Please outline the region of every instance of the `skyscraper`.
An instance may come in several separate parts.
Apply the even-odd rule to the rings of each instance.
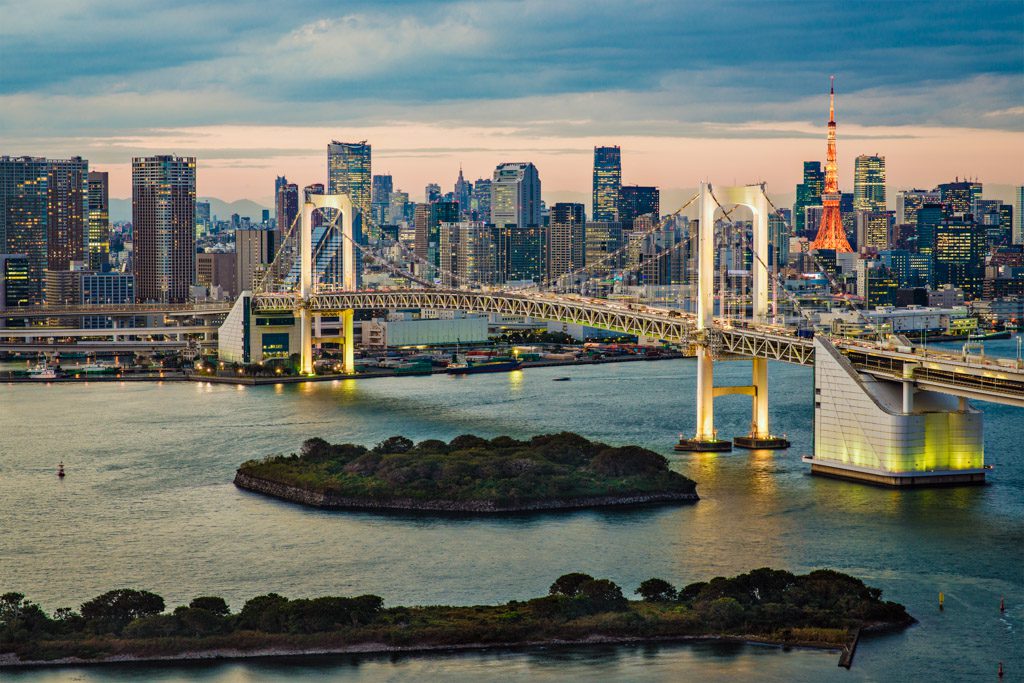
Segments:
[[[101,271],[106,270],[109,262],[109,185],[107,172],[91,171],[87,175],[88,189],[88,242],[89,266],[92,270]]]
[[[259,280],[267,270],[267,266],[273,262],[280,244],[282,232],[278,230],[250,229],[237,229],[235,233],[235,273],[234,282],[237,288],[236,295],[242,291],[252,291]]]
[[[1016,206],[1015,211],[1015,216],[1013,232],[1013,244],[1024,244],[1024,186],[1018,186],[1015,191]]]
[[[973,299],[981,296],[984,273],[985,234],[983,229],[972,221],[959,217],[943,220],[936,226],[935,243],[933,254],[935,283],[939,286],[946,284],[962,288],[966,299]]]
[[[656,222],[660,217],[660,193],[657,187],[633,185],[629,186],[622,186],[620,190],[619,213],[619,221],[626,232],[633,229],[633,224],[636,218],[643,215],[652,214]]]
[[[497,277],[500,282],[540,281],[545,271],[545,254],[546,240],[543,226],[535,224],[519,226],[513,222],[493,226]]]
[[[949,215],[956,216],[963,216],[974,213],[974,200],[980,199],[982,186],[980,183],[957,179],[953,182],[938,185],[941,201]]]
[[[312,195],[320,195],[325,194],[325,189],[323,183],[315,183],[305,187],[303,191],[304,201],[309,201]],[[324,223],[324,216],[322,211],[313,211],[311,223],[313,228],[322,226]]]
[[[585,214],[584,205],[580,203],[555,203],[551,209],[550,222],[547,232],[548,245],[547,252],[547,280],[552,281],[585,266]]]
[[[371,209],[372,187],[371,162],[371,146],[365,140],[357,143],[349,143],[333,141],[328,145],[328,194],[348,194],[358,215],[355,219],[357,225],[353,227],[354,234],[361,229],[360,221],[369,222],[372,218]]]
[[[536,226],[541,225],[541,183],[536,167],[530,162],[502,163],[496,168],[491,186],[491,223],[499,227],[510,225],[522,227],[531,225]]]
[[[372,181],[371,205],[372,217],[373,221],[378,225],[382,225],[388,223],[388,208],[390,204],[390,197],[393,190],[393,179],[391,175],[374,175]]]
[[[938,191],[929,191],[918,189],[898,191],[896,198],[896,215],[895,219],[897,224],[916,224],[916,219],[917,211],[926,203],[939,203],[941,199]]]
[[[469,215],[472,210],[471,204],[473,185],[464,179],[462,168],[460,164],[459,174],[454,186],[453,196],[454,201],[458,202],[460,209],[460,213],[464,216]]]
[[[858,211],[856,215],[857,219],[856,230],[858,250],[862,250],[867,247],[879,250],[886,250],[891,248],[891,240],[894,221],[894,213],[887,211]]]
[[[621,152],[618,146],[594,148],[592,216],[593,221],[619,221],[618,215],[621,184]]]
[[[878,155],[860,155],[855,160],[854,191],[854,211],[886,211],[886,186],[885,157]]]
[[[276,185],[275,210],[276,228],[284,234],[290,229],[299,211],[299,196],[297,184],[287,182],[284,177],[279,177],[279,181]]]
[[[182,303],[188,300],[190,286],[195,278],[195,239],[196,157],[161,156],[133,158],[132,167],[133,195],[133,269],[137,299],[141,301],[157,301],[163,303]]]
[[[943,205],[938,203],[926,203],[916,211],[916,235],[916,249],[919,253],[931,255],[934,250],[937,227],[943,220],[945,213]]]
[[[67,270],[72,261],[83,261],[87,246],[86,211],[88,200],[88,162],[78,157],[65,160],[55,160],[33,157],[5,157],[0,157],[0,252],[23,254],[27,257],[32,304],[44,303],[45,270]]]
[[[492,179],[476,179],[472,186],[472,192],[470,208],[473,220],[487,222],[491,221],[491,189]]]
[[[441,282],[447,286],[458,286],[472,283],[483,284],[493,284],[498,280],[495,265],[495,250],[491,226],[481,221],[444,222],[440,226],[440,249],[442,266],[447,272],[441,272]]]
[[[846,236],[842,220],[840,208],[841,194],[838,186],[836,156],[836,129],[834,99],[834,85],[830,84],[830,119],[828,125],[826,170],[825,171],[825,187],[822,196],[823,213],[821,225],[810,248],[816,250],[828,249],[841,253],[848,253],[853,251]]]
[[[821,196],[824,186],[824,175],[819,161],[804,161],[803,166],[803,182],[796,185],[796,198],[793,210],[795,234],[800,237],[807,229],[805,219],[805,210],[808,206],[821,206]]]
[[[442,223],[457,223],[459,219],[459,205],[455,202],[436,202],[431,204],[418,204],[415,209],[414,220],[415,227],[414,244],[414,254],[434,267],[426,274],[430,276],[436,276],[436,268],[446,269],[442,261],[440,249],[440,227]]]

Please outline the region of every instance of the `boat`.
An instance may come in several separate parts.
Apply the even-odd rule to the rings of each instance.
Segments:
[[[59,463],[57,476],[62,479],[65,478],[65,471],[63,462],[62,461]]]
[[[450,364],[447,370],[448,374],[460,375],[499,372],[506,372],[520,369],[523,365],[518,361],[469,361]]]
[[[48,380],[53,379],[57,379],[63,376],[62,372],[57,368],[47,366],[43,364],[39,364],[34,368],[29,371],[29,377],[32,379]]]
[[[556,377],[558,378],[553,378],[552,382],[553,381],[558,382],[570,381],[572,379],[569,377]]]
[[[432,373],[433,369],[433,363],[429,360],[417,360],[403,363],[392,368],[395,375],[428,375]]]

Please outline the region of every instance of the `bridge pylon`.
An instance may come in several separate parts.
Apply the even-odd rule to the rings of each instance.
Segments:
[[[355,259],[354,213],[351,198],[346,194],[308,195],[302,209],[300,232],[299,319],[300,331],[300,373],[307,375],[314,374],[313,347],[313,314],[310,305],[314,291],[313,272],[312,216],[315,210],[332,209],[341,212],[343,284],[344,291],[354,291],[357,287],[357,277]],[[354,374],[353,309],[340,310],[343,330],[343,371],[347,374]]]
[[[701,183],[699,191],[698,251],[697,358],[697,428],[693,439],[680,439],[674,450],[691,452],[730,451],[733,443],[738,447],[764,449],[786,448],[791,444],[785,439],[772,436],[769,430],[767,359],[752,358],[752,384],[747,386],[714,387],[713,375],[712,331],[714,314],[714,213],[720,202],[749,207],[753,215],[752,302],[753,323],[767,323],[769,286],[767,265],[768,249],[768,206],[763,184],[712,189],[711,183]],[[752,397],[751,431],[748,435],[736,437],[733,442],[718,438],[714,423],[714,397],[727,394],[746,394]]]

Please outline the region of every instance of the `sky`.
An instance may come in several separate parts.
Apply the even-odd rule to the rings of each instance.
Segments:
[[[325,181],[327,142],[368,140],[373,146],[373,173],[387,173],[416,200],[430,181],[450,189],[461,165],[468,180],[489,176],[500,161],[532,161],[538,166],[546,198],[589,200],[593,146],[618,143],[623,149],[623,182],[681,189],[705,180],[720,184],[767,181],[769,192],[791,195],[804,160],[824,159],[828,77],[836,74],[840,186],[852,189],[853,158],[864,153],[885,155],[891,187],[932,186],[957,176],[1004,184],[1024,184],[1024,1],[893,2],[607,0],[266,2],[207,0],[49,0],[45,3],[0,0],[0,154],[88,158],[93,169],[111,171],[112,197],[130,196],[130,157],[156,153],[198,156],[198,195],[270,203],[277,174],[301,185]]]

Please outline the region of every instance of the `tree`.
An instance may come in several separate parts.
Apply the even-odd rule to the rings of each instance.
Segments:
[[[282,632],[285,628],[287,615],[288,599],[275,593],[255,597],[246,602],[238,616],[238,622],[241,628],[269,632]]]
[[[118,633],[134,619],[161,613],[166,608],[162,597],[150,592],[131,589],[117,589],[103,594],[81,605],[80,612],[88,627],[100,633]]]
[[[203,596],[193,599],[189,604],[189,608],[204,609],[214,614],[222,617],[227,616],[230,612],[229,608],[226,602],[223,598],[215,596]]]
[[[549,593],[553,595],[564,595],[568,597],[574,597],[578,595],[581,585],[589,581],[594,581],[593,577],[586,573],[573,572],[560,577],[549,587]]]
[[[676,600],[678,593],[677,589],[665,580],[658,578],[651,578],[642,582],[635,592],[642,597],[645,602],[671,602]]]
[[[620,586],[607,579],[597,579],[583,582],[579,587],[578,598],[584,601],[589,611],[594,612],[617,611],[626,609],[629,601],[623,596]]]
[[[726,629],[734,627],[742,621],[744,614],[744,609],[738,601],[730,597],[721,597],[703,605],[700,610],[710,626],[717,629]]]
[[[397,435],[388,438],[376,445],[372,452],[383,454],[405,453],[411,450],[414,446],[413,441],[403,436]]]

